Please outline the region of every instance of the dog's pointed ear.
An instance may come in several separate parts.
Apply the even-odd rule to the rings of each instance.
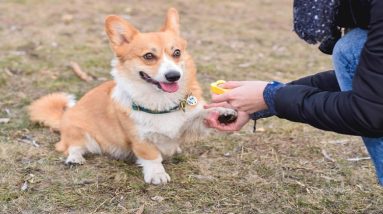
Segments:
[[[113,15],[109,16],[105,19],[105,30],[113,47],[117,47],[121,46],[125,44],[129,44],[132,40],[135,35],[140,32],[137,29],[127,21],[121,17]]]
[[[161,29],[161,31],[171,31],[178,35],[180,34],[179,23],[179,16],[177,10],[174,8],[169,8],[167,12],[167,13],[164,25],[163,26]]]

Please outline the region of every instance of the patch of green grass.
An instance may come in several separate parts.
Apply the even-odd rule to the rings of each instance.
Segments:
[[[212,75],[217,74],[218,71],[217,70],[216,66],[212,64],[198,64],[197,67],[197,71],[201,73]]]
[[[109,62],[103,58],[90,58],[90,59],[85,60],[83,64],[84,68],[93,68],[93,69],[97,68],[101,68],[105,69],[110,67],[110,62]]]
[[[20,65],[23,60],[22,56],[7,56],[5,57],[0,59],[0,67],[3,68],[7,68],[12,69],[17,67],[20,66]]]
[[[14,192],[10,192],[10,191],[4,189],[4,190],[1,191],[0,196],[0,202],[6,203],[16,199],[19,197],[19,193]]]
[[[25,4],[29,1],[27,0],[5,0],[11,2],[12,3],[21,4]]]
[[[8,76],[4,73],[0,73],[0,89],[3,85],[4,86],[7,84]]]
[[[3,126],[4,131],[16,130],[25,129],[29,127],[31,123],[29,120],[28,116],[25,114],[23,114],[22,117],[16,118],[12,118],[12,120],[7,124]]]

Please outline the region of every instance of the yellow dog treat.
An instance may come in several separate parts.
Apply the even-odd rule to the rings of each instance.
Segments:
[[[230,89],[225,89],[220,87],[219,85],[220,85],[226,82],[227,81],[221,80],[219,80],[210,84],[211,87],[210,88],[212,93],[220,95],[218,94],[222,94],[228,91]]]

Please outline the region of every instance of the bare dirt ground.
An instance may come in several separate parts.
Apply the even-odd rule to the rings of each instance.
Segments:
[[[0,120],[0,213],[219,213],[380,213],[383,209],[383,190],[377,186],[372,165],[369,160],[354,161],[349,159],[368,156],[359,138],[324,132],[310,127],[273,118],[258,122],[259,131],[253,135],[250,125],[240,132],[229,135],[214,135],[205,140],[183,147],[184,153],[167,161],[165,166],[172,178],[172,183],[162,186],[144,184],[140,168],[130,163],[114,160],[104,156],[89,156],[85,166],[68,167],[63,164],[64,156],[54,151],[54,144],[59,139],[58,135],[28,121],[25,108],[32,100],[50,92],[63,91],[74,93],[79,97],[94,86],[110,78],[110,61],[113,56],[103,29],[103,19],[109,14],[123,15],[143,31],[156,31],[161,25],[167,8],[173,6],[179,9],[181,17],[182,35],[188,40],[188,47],[198,66],[200,80],[206,90],[206,98],[209,98],[208,83],[218,79],[230,79],[237,80],[254,79],[287,81],[316,72],[332,68],[330,58],[321,54],[316,48],[305,44],[292,32],[292,0],[252,0],[236,1],[222,0],[160,1],[120,0],[102,1],[80,0],[55,1],[41,0],[0,0],[0,118],[10,118]],[[98,79],[89,83],[80,80],[68,66],[71,61],[79,63],[82,68]]]

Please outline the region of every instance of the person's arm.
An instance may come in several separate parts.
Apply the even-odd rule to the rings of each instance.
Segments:
[[[325,91],[340,91],[340,90],[336,77],[335,72],[332,70],[328,71],[322,72],[316,74],[304,77],[297,80],[292,81],[289,83],[286,84],[288,85],[300,85],[313,87]],[[250,118],[254,120],[258,120],[258,119],[270,117],[275,115],[275,112],[271,112],[267,109],[262,111],[261,111],[250,114]],[[270,95],[269,95],[264,96],[265,100],[269,98]],[[273,101],[268,101],[271,102]]]
[[[332,92],[324,91],[314,87],[299,85],[287,85],[276,90],[274,99],[276,115],[279,117],[298,122],[308,123],[313,126],[321,129],[334,131],[339,133],[372,137],[383,137],[383,12],[383,0],[371,0],[371,14],[368,38],[365,46],[362,51],[360,61],[353,82],[353,87],[352,91],[346,92]]]
[[[288,85],[302,85],[309,86],[320,89],[324,91],[340,91],[339,85],[336,78],[335,72],[332,70],[328,71],[322,72],[316,74],[301,78],[297,80],[291,81],[293,82],[288,83]]]

